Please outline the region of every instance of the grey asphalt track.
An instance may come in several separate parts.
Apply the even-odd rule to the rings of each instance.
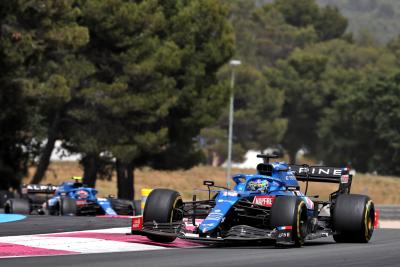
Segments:
[[[32,215],[23,220],[4,223],[0,223],[0,236],[28,235],[33,234],[39,234],[63,232],[74,231],[89,230],[119,227],[130,227],[131,218],[103,218],[84,216],[50,216]]]
[[[210,247],[182,249],[168,249],[156,251],[130,252],[118,253],[39,257],[0,259],[0,266],[84,266],[106,267],[115,266],[161,266],[165,267],[182,266],[194,267],[199,266],[231,266],[292,266],[396,266],[400,266],[400,230],[379,229],[375,231],[374,236],[369,244],[336,244],[331,237],[309,242],[302,248],[277,248],[270,246]],[[29,217],[24,223],[37,223],[36,231],[42,232],[39,225],[47,228],[46,232],[59,231],[69,231],[76,230],[76,227],[89,229],[108,227],[126,226],[126,219],[111,220],[106,218],[74,217],[56,217],[48,218],[46,224],[40,224],[36,217]],[[15,227],[19,222],[0,224],[2,229],[9,224],[9,230]],[[57,222],[63,226],[55,227],[50,227]],[[36,216],[45,220],[44,216]]]

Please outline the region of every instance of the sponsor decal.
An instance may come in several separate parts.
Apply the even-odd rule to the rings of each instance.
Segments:
[[[216,225],[213,223],[204,223],[206,224],[202,224],[202,226],[207,227],[213,227]]]
[[[235,197],[239,194],[237,192],[229,191],[224,191],[223,194],[223,196],[228,196]]]
[[[287,180],[296,180],[295,176],[291,175],[288,175],[284,178]]]
[[[320,175],[333,175],[337,176],[341,175],[341,169],[327,168],[311,168],[311,174]]]
[[[290,234],[291,236],[290,232],[281,232],[278,234],[278,238],[290,238]]]
[[[86,200],[76,200],[76,205],[81,206],[86,205],[87,204]]]
[[[101,204],[108,203],[109,200],[105,198],[97,198],[97,201]]]
[[[213,221],[217,221],[221,220],[223,216],[218,214],[209,214],[206,219],[207,220]]]
[[[338,168],[326,167],[299,167],[298,170],[293,170],[297,173],[301,175],[305,175],[308,173],[312,175],[323,176],[340,176],[342,173],[342,169]]]
[[[349,175],[345,174],[347,175],[342,175],[341,178],[341,183],[343,183],[344,184],[349,182]]]
[[[78,198],[83,199],[87,198],[88,196],[88,192],[85,190],[80,190],[76,193],[78,196]]]
[[[279,226],[281,227],[277,227],[277,230],[281,231],[282,230],[291,230],[294,228],[291,226]]]
[[[253,200],[253,204],[261,205],[262,206],[271,207],[276,197],[272,196],[255,196]]]
[[[184,236],[187,237],[198,238],[199,236],[199,234],[189,233],[184,233]]]
[[[234,200],[220,199],[216,202],[221,203],[228,203],[233,204],[237,201]]]
[[[49,185],[30,184],[25,187],[29,190],[38,191],[48,191],[46,190],[54,191],[58,188],[57,186]]]
[[[131,228],[132,232],[134,230],[142,230],[143,226],[143,216],[135,216],[133,217],[132,218],[132,223]]]

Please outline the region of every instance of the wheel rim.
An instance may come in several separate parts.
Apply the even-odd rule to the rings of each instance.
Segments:
[[[178,196],[174,202],[173,207],[171,214],[170,222],[182,221],[183,217],[182,209],[183,203],[181,196],[179,196],[179,198]]]
[[[296,242],[301,245],[302,244],[304,243],[304,239],[307,233],[307,209],[303,208],[305,207],[305,203],[303,201],[301,202],[300,202],[298,206],[297,227],[297,238]]]
[[[369,200],[366,205],[365,212],[365,216],[364,220],[365,226],[365,240],[368,242],[371,237],[374,229],[374,210],[372,200]]]

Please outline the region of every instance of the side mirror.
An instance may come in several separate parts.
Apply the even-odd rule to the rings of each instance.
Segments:
[[[214,182],[212,181],[203,181],[203,185],[208,186],[214,186]]]

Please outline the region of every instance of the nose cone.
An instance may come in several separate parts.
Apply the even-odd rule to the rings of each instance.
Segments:
[[[223,221],[226,215],[234,204],[236,203],[239,198],[237,195],[237,193],[233,194],[228,193],[228,191],[224,191],[219,194],[215,200],[216,201],[216,205],[211,211],[204,221],[200,224],[199,229],[200,233],[205,234],[211,232],[217,228]]]

